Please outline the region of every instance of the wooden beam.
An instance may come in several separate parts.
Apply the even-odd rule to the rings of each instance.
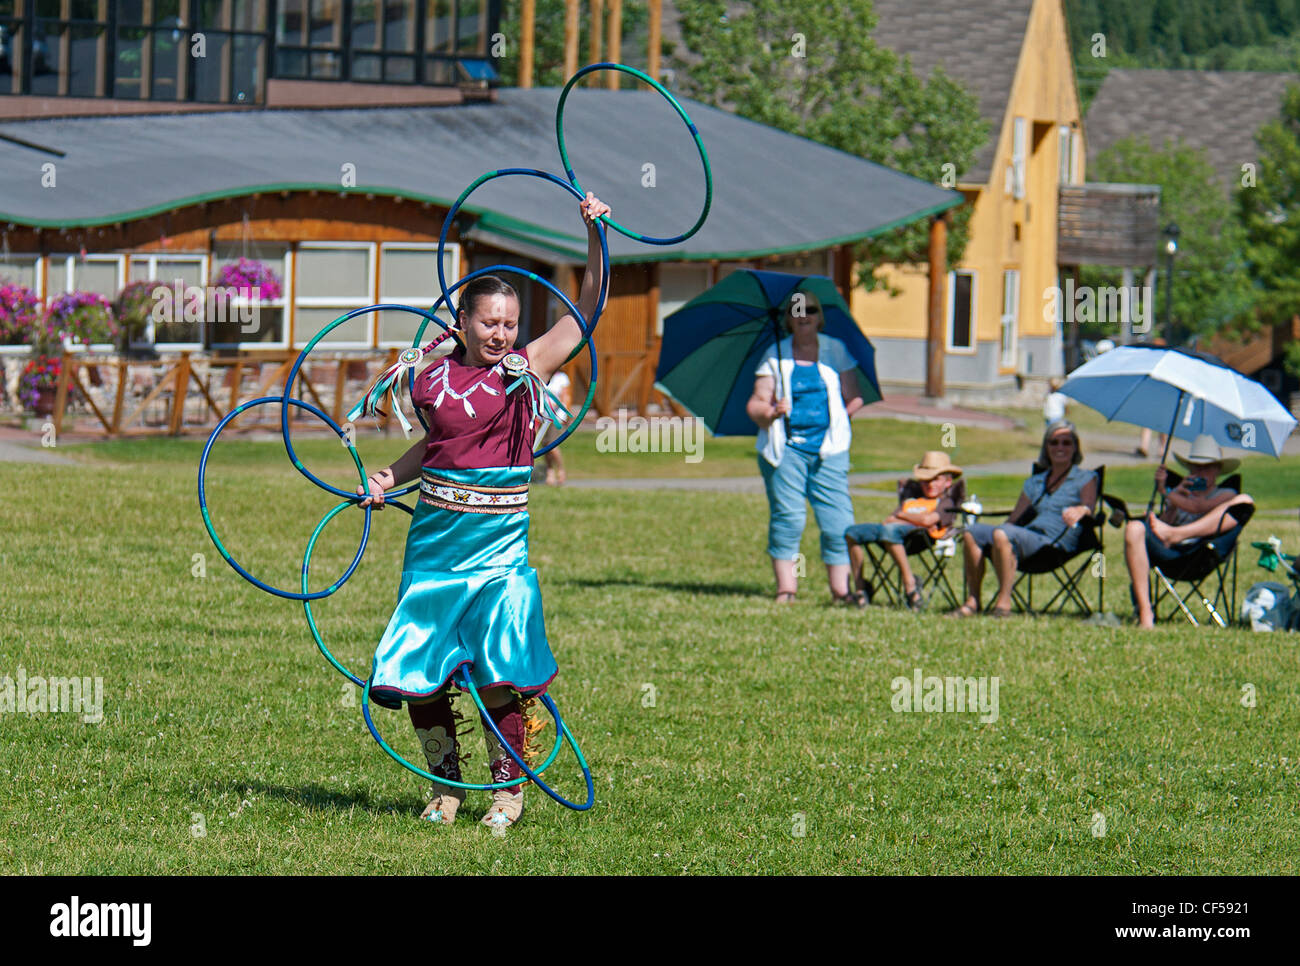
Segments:
[[[606,53],[609,60],[616,63],[621,63],[622,0],[609,0],[608,31],[608,38],[606,46]],[[606,85],[608,90],[619,90],[622,75],[621,71],[606,71]]]
[[[932,218],[929,236],[929,295],[927,341],[927,360],[925,386],[925,397],[940,398],[944,395],[944,355],[945,341],[947,262],[946,254],[947,234],[947,214]]]
[[[533,83],[535,36],[535,0],[522,0],[520,10],[520,53],[517,86],[521,88],[531,88]]]
[[[71,367],[75,364],[71,356],[63,349],[60,358],[60,369],[56,384],[56,394],[54,406],[54,423],[56,440],[62,433],[63,420],[68,394],[68,383]]]
[[[169,426],[169,434],[173,436],[179,435],[183,427],[184,405],[188,390],[190,369],[189,352],[182,352],[179,363],[174,371],[172,409]]]
[[[604,0],[590,0],[591,12],[589,28],[588,64],[596,63],[601,61],[603,19],[604,13]],[[592,73],[586,79],[586,86],[596,88],[599,84],[599,73]]]
[[[647,74],[657,81],[660,81],[660,62],[662,42],[662,0],[649,0],[649,32],[647,58]]]
[[[564,31],[564,76],[566,80],[576,72],[578,67],[579,27],[579,0],[566,0],[566,5]]]

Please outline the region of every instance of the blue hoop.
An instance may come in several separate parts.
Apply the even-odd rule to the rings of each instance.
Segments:
[[[481,276],[505,272],[523,276],[544,286],[567,306],[582,330],[586,331],[584,317],[570,298],[550,281],[520,267],[499,264],[480,269],[464,277],[453,284],[435,305],[450,304],[450,294]],[[535,460],[561,443],[579,426],[592,397],[597,377],[597,358],[591,338],[583,338],[588,347],[591,369],[588,398],[581,412],[572,419],[569,426],[556,439],[540,450],[533,452],[532,456]],[[418,348],[428,323],[427,319],[419,324],[412,345]],[[428,425],[420,408],[414,406],[418,422],[428,431]],[[394,491],[394,495],[403,495],[419,484],[414,484],[405,491]],[[441,320],[434,318],[441,326]]]
[[[222,430],[240,413],[257,406],[272,403],[295,405],[319,417],[347,444],[347,438],[342,429],[326,414],[314,406],[299,400],[268,396],[242,403],[223,418],[210,435],[201,456],[198,478],[198,497],[205,528],[222,556],[233,569],[256,587],[276,596],[293,600],[313,600],[325,598],[336,592],[357,568],[369,538],[371,506],[364,507],[364,523],[361,541],[355,556],[343,575],[325,590],[313,593],[297,593],[276,588],[256,578],[238,563],[224,546],[214,528],[206,502],[206,469],[211,450]],[[366,479],[364,467],[354,446],[349,443],[348,447],[364,484]],[[363,498],[354,494],[343,494],[356,504]]]
[[[438,248],[439,257],[437,267],[442,299],[454,316],[458,313],[458,306],[453,307],[451,295],[465,280],[449,288],[446,281],[443,255],[450,228],[466,199],[481,185],[500,177],[516,175],[536,177],[550,182],[564,189],[581,201],[585,200],[585,194],[573,185],[554,175],[538,169],[520,168],[507,168],[487,172],[474,181],[456,200],[448,211],[440,234]],[[603,311],[608,293],[609,275],[609,259],[606,232],[603,222],[597,220],[596,224],[602,252],[602,278],[596,309],[588,323],[567,298],[552,285],[546,284],[569,305],[584,335],[584,341],[589,339]],[[523,273],[518,269],[513,269],[517,273]]]
[[[526,775],[506,782],[488,784],[468,783],[434,775],[410,762],[389,746],[377,730],[370,713],[369,686],[362,685],[362,710],[364,719],[371,735],[385,752],[395,761],[418,776],[430,781],[468,790],[489,791],[520,786],[533,779]],[[557,712],[553,712],[557,719],[556,742],[550,754],[537,771],[543,771],[553,763],[561,748],[567,728],[562,729]],[[486,720],[491,721],[490,715],[484,714]],[[554,706],[550,704],[548,708],[553,710]]]
[[[509,744],[484,706],[472,682],[471,676],[462,665],[461,672],[465,686],[479,710],[481,716],[489,726],[503,748],[533,782],[555,801],[575,811],[587,811],[594,805],[594,786],[588,765],[576,741],[560,716],[558,709],[548,694],[544,693],[539,698],[552,714],[557,724],[557,737],[562,732],[564,739],[570,744],[581,767],[586,784],[587,800],[585,804],[578,805],[562,797],[539,778],[539,771],[535,773]]]
[[[379,304],[356,309],[337,318],[320,331],[300,352],[286,379],[282,399],[291,402],[290,393],[301,367],[308,355],[325,335],[346,322],[365,314],[381,311],[404,311],[423,316],[418,332],[423,333],[429,321],[433,321],[449,332],[448,326],[434,314],[443,300],[439,299],[431,309],[427,310],[399,304]],[[302,475],[326,491],[346,499],[357,500],[357,495],[332,486],[319,479],[304,466],[293,447],[289,434],[288,409],[282,409],[281,428],[283,440],[290,460]],[[399,498],[416,490],[420,484],[416,481],[406,487],[387,492],[386,497]],[[367,487],[367,481],[363,478],[362,486]]]

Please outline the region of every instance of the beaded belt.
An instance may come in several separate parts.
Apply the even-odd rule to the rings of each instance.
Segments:
[[[528,484],[500,487],[472,484],[446,479],[426,470],[422,475],[420,501],[430,505],[459,512],[490,513],[517,513],[527,511]]]

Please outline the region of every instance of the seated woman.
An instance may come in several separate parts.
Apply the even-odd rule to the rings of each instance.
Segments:
[[[960,608],[952,612],[954,616],[970,616],[980,612],[980,592],[987,557],[991,554],[999,583],[999,591],[992,612],[994,617],[1007,617],[1011,611],[1013,589],[1018,563],[1045,547],[1055,545],[1068,552],[1077,545],[1079,531],[1075,529],[1080,520],[1092,513],[1098,497],[1097,474],[1079,467],[1082,455],[1076,428],[1067,420],[1058,420],[1048,425],[1038,459],[1007,522],[1000,525],[974,524],[964,532],[964,552],[969,596]]]
[[[1150,599],[1149,576],[1151,562],[1157,565],[1171,561],[1199,547],[1205,539],[1233,530],[1238,524],[1227,508],[1240,504],[1253,504],[1252,497],[1217,485],[1217,478],[1236,469],[1241,460],[1223,458],[1220,448],[1210,435],[1200,435],[1194,440],[1187,458],[1175,454],[1175,458],[1188,472],[1188,477],[1171,490],[1167,486],[1167,470],[1162,464],[1155,473],[1156,488],[1166,500],[1166,508],[1160,516],[1148,512],[1146,520],[1129,520],[1125,534],[1125,559],[1130,573],[1139,625],[1144,628],[1154,627],[1154,615]]]
[[[870,603],[873,590],[862,574],[865,557],[864,545],[874,543],[881,545],[896,563],[902,576],[907,604],[912,610],[920,610],[922,599],[903,544],[908,532],[924,527],[933,539],[942,539],[954,523],[961,501],[960,488],[953,483],[964,471],[952,463],[947,453],[942,451],[926,451],[920,464],[913,467],[913,477],[900,487],[899,507],[884,522],[856,524],[844,532],[856,589],[853,598],[860,608]]]

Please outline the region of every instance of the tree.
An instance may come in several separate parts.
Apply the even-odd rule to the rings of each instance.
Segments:
[[[914,75],[909,62],[875,44],[871,36],[877,21],[869,0],[756,0],[742,5],[716,0],[677,0],[685,55],[675,59],[684,94],[750,119],[853,154],[931,182],[961,177],[989,134],[976,100],[939,69],[925,82]],[[862,270],[858,282],[868,289],[884,287],[875,270],[884,264],[924,260],[928,245],[927,225],[916,223],[860,245],[857,254]],[[948,261],[959,261],[968,237],[969,205],[956,209],[949,234]]]
[[[1146,139],[1135,136],[1121,140],[1102,153],[1088,169],[1091,181],[1154,184],[1161,186],[1161,227],[1175,222],[1180,230],[1174,268],[1173,303],[1174,342],[1180,342],[1192,335],[1205,336],[1229,326],[1247,324],[1256,297],[1245,258],[1245,234],[1231,198],[1202,149],[1166,142],[1162,149],[1154,149]],[[1163,332],[1165,296],[1160,292],[1154,332]],[[1165,261],[1160,249],[1151,253],[1153,262],[1160,270],[1160,284],[1164,283]]]
[[[1283,322],[1300,313],[1300,279],[1295,268],[1300,262],[1300,85],[1293,85],[1286,91],[1280,117],[1266,124],[1255,137],[1259,146],[1258,167],[1253,186],[1244,185],[1238,189],[1237,198],[1246,236],[1246,255],[1251,275],[1260,289],[1259,312],[1261,320],[1273,324]]]
[[[536,0],[534,39],[534,85],[544,87],[562,86],[569,79],[564,74],[565,0]],[[499,28],[507,41],[504,55],[496,65],[504,85],[513,86],[517,83],[520,41],[520,0],[505,0]],[[642,33],[649,17],[647,0],[623,0],[621,21],[624,63],[636,66],[645,62],[643,51],[644,45],[630,42]],[[588,61],[591,17],[585,9],[579,19],[578,64],[583,67]],[[607,20],[602,23],[602,51],[609,27]],[[635,80],[619,73],[620,83],[634,84]],[[596,78],[603,87],[606,75],[597,73]]]

